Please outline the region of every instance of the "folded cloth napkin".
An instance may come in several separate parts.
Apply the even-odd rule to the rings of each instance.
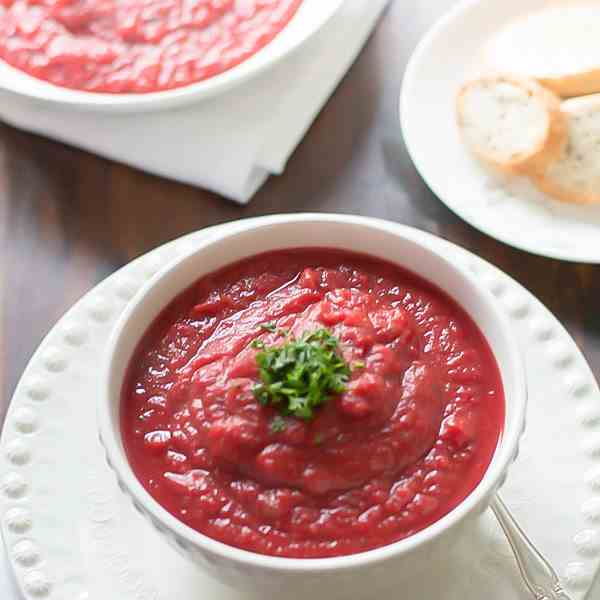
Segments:
[[[346,0],[331,21],[299,50],[265,73],[224,94],[189,107],[160,112],[135,114],[111,114],[71,111],[25,100],[12,94],[2,93],[0,99],[0,119],[19,128],[48,136],[143,170],[214,191],[241,203],[247,203],[270,175],[282,173],[291,154],[366,42],[388,0]]]

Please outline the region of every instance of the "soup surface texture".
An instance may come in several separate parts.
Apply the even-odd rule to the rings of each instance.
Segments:
[[[0,0],[0,58],[16,68],[56,85],[89,92],[118,93],[147,93],[177,88],[204,80],[224,72],[248,59],[276,37],[294,16],[303,0]]]
[[[407,537],[435,522],[459,504],[480,482],[494,454],[504,423],[504,398],[498,366],[485,339],[470,317],[449,297],[419,277],[381,259],[330,249],[292,249],[258,255],[204,277],[169,304],[144,336],[133,357],[122,393],[121,425],[128,458],[137,477],[152,496],[173,515],[197,531],[229,545],[268,555],[307,558],[347,555],[379,547]],[[315,409],[311,419],[282,414],[280,406],[257,401],[256,386],[264,382],[256,358],[267,349],[278,349],[313,332],[324,330],[338,341],[337,355],[347,364],[348,374],[344,388]]]

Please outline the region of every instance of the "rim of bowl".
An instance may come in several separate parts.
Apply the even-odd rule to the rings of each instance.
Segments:
[[[322,29],[342,6],[345,0],[329,0],[323,4],[323,11],[311,26],[300,32],[283,47],[273,50],[271,46],[278,36],[241,63],[210,78],[172,89],[145,93],[118,93],[90,92],[63,87],[41,79],[36,78],[4,61],[0,60],[4,69],[13,72],[17,82],[8,84],[0,82],[0,90],[39,102],[47,103],[64,108],[76,108],[87,111],[113,112],[153,111],[183,106],[215,97],[259,75],[294,53]],[[297,18],[297,13],[286,26],[283,31]]]
[[[226,559],[259,567],[299,573],[320,571],[345,570],[400,556],[419,546],[435,540],[444,532],[453,528],[496,492],[513,461],[524,429],[527,400],[527,386],[523,360],[515,337],[510,332],[510,322],[497,305],[492,295],[478,284],[477,279],[465,268],[451,262],[439,252],[429,247],[420,237],[430,235],[411,227],[378,219],[348,215],[319,213],[301,213],[289,215],[276,215],[262,218],[257,222],[251,219],[243,220],[233,229],[218,232],[199,242],[195,249],[169,262],[145,283],[120,316],[110,337],[101,374],[102,387],[97,407],[98,426],[101,440],[111,467],[127,488],[127,493],[154,519],[193,546],[199,546]],[[288,558],[261,554],[231,546],[207,536],[188,526],[171,514],[149,494],[137,478],[120,444],[121,433],[112,427],[110,384],[114,367],[113,359],[124,329],[131,318],[141,309],[149,294],[164,277],[211,246],[220,244],[237,235],[279,224],[307,224],[316,222],[347,224],[381,231],[398,236],[418,245],[434,255],[460,278],[466,281],[481,302],[485,303],[501,326],[503,342],[509,354],[512,374],[515,382],[515,400],[512,418],[507,421],[493,457],[481,481],[461,503],[440,519],[422,530],[406,538],[378,548],[354,554],[324,558]]]

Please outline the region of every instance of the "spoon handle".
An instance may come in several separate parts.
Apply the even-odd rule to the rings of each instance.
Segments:
[[[562,587],[557,574],[548,562],[536,548],[523,531],[498,494],[491,503],[491,508],[506,536],[515,556],[522,577],[534,600],[571,600]]]

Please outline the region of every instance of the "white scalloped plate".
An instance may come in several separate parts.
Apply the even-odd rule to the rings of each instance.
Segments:
[[[13,93],[28,99],[50,103],[69,109],[77,108],[83,110],[122,112],[132,112],[160,110],[203,100],[224,92],[263,72],[297,49],[325,25],[340,8],[345,0],[303,0],[297,12],[287,26],[268,44],[258,52],[240,64],[209,79],[171,90],[142,94],[120,94],[92,93],[60,87],[30,76],[0,60],[0,89]]]
[[[164,544],[121,494],[100,450],[95,425],[95,395],[97,390],[98,361],[116,317],[143,282],[172,257],[187,251],[212,230],[201,231],[156,249],[115,273],[78,302],[51,331],[31,360],[14,395],[0,442],[0,516],[6,549],[19,586],[27,599],[86,600],[164,600],[175,597],[179,600],[241,600],[249,597],[213,582]],[[600,391],[583,356],[562,326],[532,295],[500,270],[458,247],[423,232],[424,241],[469,264],[510,315],[526,359],[530,397],[528,425],[519,456],[503,492],[505,498],[529,534],[557,568],[574,600],[583,600],[600,565]],[[509,548],[493,518],[488,514],[470,527],[466,537],[443,564],[430,564],[427,580],[402,581],[402,597],[409,599],[480,600],[483,589],[487,600],[515,600],[529,598],[523,588]],[[394,573],[372,584],[380,593],[395,586]],[[347,590],[324,590],[323,599],[349,598]],[[250,221],[240,221],[220,227],[246,227]]]
[[[405,143],[416,167],[427,184],[440,200],[460,217],[481,231],[512,246],[537,254],[569,261],[600,263],[600,206],[580,206],[561,203],[542,194],[524,177],[503,178],[487,170],[470,156],[460,138],[455,115],[455,99],[460,86],[467,78],[475,76],[482,70],[478,60],[485,42],[506,23],[524,13],[534,11],[555,0],[463,0],[436,24],[421,41],[411,58],[405,74],[400,102],[400,116]]]

